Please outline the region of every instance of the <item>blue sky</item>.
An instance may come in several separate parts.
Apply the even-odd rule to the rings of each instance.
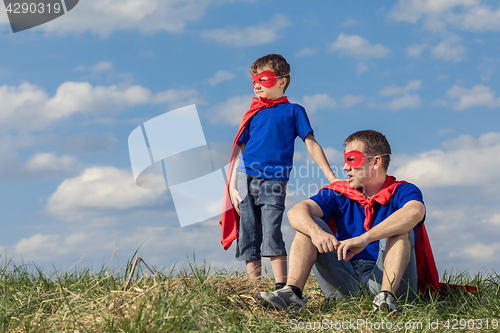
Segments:
[[[220,230],[216,219],[181,229],[169,191],[146,190],[134,185],[127,145],[128,135],[143,122],[180,107],[196,104],[207,142],[232,142],[243,113],[248,109],[253,92],[248,67],[258,58],[269,53],[283,54],[291,65],[291,84],[287,92],[289,99],[305,106],[318,139],[334,168],[341,166],[342,141],[354,131],[371,128],[386,134],[394,150],[390,173],[412,182],[422,189],[427,208],[427,227],[440,273],[453,270],[474,272],[498,270],[500,263],[500,178],[499,55],[500,6],[498,1],[462,0],[404,0],[380,3],[373,1],[307,3],[251,0],[134,0],[112,1],[84,0],[64,16],[36,28],[12,35],[5,10],[0,10],[0,171],[1,225],[0,248],[5,258],[68,270],[73,264],[98,266],[125,262],[137,248],[145,261],[159,267],[183,266],[195,253],[197,262],[208,261],[215,268],[243,268],[233,260],[234,246],[225,252],[220,245]],[[324,179],[309,175],[293,177],[287,200],[287,208],[311,195]],[[303,143],[296,141],[295,170],[313,170]],[[293,234],[286,219],[283,224],[287,246]]]

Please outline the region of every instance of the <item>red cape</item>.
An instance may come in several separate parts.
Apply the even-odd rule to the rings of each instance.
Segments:
[[[222,216],[221,217],[220,224],[222,227],[222,239],[221,243],[226,251],[231,245],[233,241],[237,239],[237,233],[239,221],[239,216],[232,205],[229,193],[229,187],[234,166],[234,161],[238,153],[238,141],[241,135],[248,124],[249,120],[258,112],[263,109],[271,107],[277,104],[285,103],[289,103],[288,98],[284,96],[275,100],[271,100],[264,98],[257,98],[253,97],[251,107],[244,115],[239,127],[239,129],[234,140],[227,173],[227,180],[223,200]]]
[[[423,223],[418,229],[415,247],[415,252],[417,269],[418,287],[420,292],[425,292],[426,290],[435,291],[439,289],[446,289],[448,285],[444,283],[439,283],[439,276],[425,226]],[[321,190],[326,188],[340,193],[350,199],[360,203],[365,209],[365,217],[364,226],[366,231],[371,228],[371,220],[373,216],[373,206],[377,203],[384,205],[388,203],[392,197],[397,187],[406,181],[397,181],[393,176],[388,176],[383,186],[381,191],[371,198],[367,198],[360,192],[351,188],[348,182],[342,181],[335,182],[321,189]],[[476,293],[478,289],[471,286],[449,285],[458,289],[465,289],[466,291]],[[336,234],[336,224],[333,218],[327,224],[334,234]]]

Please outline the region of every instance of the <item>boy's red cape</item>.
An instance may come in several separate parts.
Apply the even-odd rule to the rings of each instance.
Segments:
[[[477,287],[457,285],[449,285],[439,282],[439,276],[426,230],[425,226],[423,223],[418,229],[415,247],[416,265],[417,265],[418,287],[420,292],[431,291],[436,291],[440,289],[447,289],[448,286],[458,289],[463,289],[469,292],[478,293]],[[342,181],[337,181],[321,189],[320,191],[325,188],[338,192],[350,199],[360,203],[365,209],[365,215],[364,228],[368,231],[371,227],[374,210],[373,206],[378,202],[382,205],[387,204],[391,199],[398,185],[407,182],[403,181],[397,181],[393,176],[388,176],[383,186],[381,191],[371,198],[367,198],[360,192],[351,188],[348,182]],[[336,233],[336,223],[332,218],[327,224],[335,236]]]
[[[284,96],[275,100],[270,100],[266,98],[257,98],[253,97],[251,107],[244,115],[240,124],[239,129],[234,140],[227,173],[227,180],[223,200],[223,206],[220,224],[222,227],[222,239],[221,243],[226,251],[231,245],[233,241],[237,239],[237,233],[239,221],[239,216],[232,205],[229,193],[229,187],[234,165],[234,161],[238,153],[238,141],[241,135],[248,124],[249,120],[258,112],[263,109],[271,107],[277,104],[285,103],[289,103],[288,98]]]

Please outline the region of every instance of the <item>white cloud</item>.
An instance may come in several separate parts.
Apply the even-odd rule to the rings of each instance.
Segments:
[[[78,162],[76,158],[69,156],[57,156],[51,153],[47,153],[39,152],[30,157],[25,164],[25,168],[28,173],[32,175],[43,174],[45,177],[53,175],[53,176],[64,177],[65,175],[72,174],[79,169]]]
[[[372,45],[369,41],[358,35],[347,35],[340,33],[337,39],[334,43],[330,45],[330,51],[348,55],[355,57],[360,57],[367,58],[371,57],[376,58],[383,58],[387,56],[391,51],[380,44]]]
[[[243,96],[237,96],[229,98],[226,102],[218,104],[211,108],[207,112],[207,116],[212,123],[222,123],[234,125],[239,125],[244,114],[250,107],[252,100],[253,96],[249,95],[245,95]]]
[[[389,96],[406,94],[412,91],[416,91],[421,89],[422,81],[423,80],[411,80],[413,81],[408,81],[407,85],[404,87],[390,86],[383,89],[378,92],[382,96]]]
[[[135,183],[131,172],[112,167],[92,167],[84,170],[79,176],[64,180],[48,200],[46,209],[49,214],[58,219],[65,221],[82,221],[87,223],[98,222],[116,222],[116,220],[132,213],[146,216],[148,211],[156,206],[167,203],[168,199],[166,190],[156,189],[145,189],[138,187]],[[165,180],[158,179],[159,183]]]
[[[316,94],[311,96],[307,96],[307,95],[303,97],[301,105],[305,108],[307,112],[311,114],[315,113],[318,109],[331,109],[336,108],[337,104],[335,100],[327,94]]]
[[[486,86],[482,85],[477,85],[469,89],[458,86],[454,86],[446,92],[447,97],[452,101],[457,100],[452,107],[456,110],[462,110],[466,108],[477,106],[486,106],[491,108],[500,106],[500,98],[495,98],[495,92],[490,88]]]
[[[490,225],[500,226],[500,213],[498,213],[491,216],[489,217],[483,221],[483,223],[492,224]]]
[[[421,53],[429,46],[426,44],[412,44],[406,48],[406,53],[407,51],[408,56],[417,57],[417,58],[420,57]]]
[[[209,79],[208,82],[211,86],[214,86],[220,83],[225,81],[229,81],[235,79],[236,77],[237,76],[232,73],[227,71],[218,71],[215,76],[215,77]]]
[[[408,158],[406,162],[396,169],[394,173],[399,179],[406,179],[428,189],[453,186],[494,186],[500,182],[500,174],[496,168],[500,163],[500,133],[486,133],[475,139],[468,136],[462,136],[452,141],[446,141],[442,144],[451,150],[445,150],[437,149],[422,153],[417,156]]]
[[[357,74],[361,74],[367,71],[368,70],[368,66],[364,63],[362,62],[358,64],[356,72]]]
[[[431,49],[431,56],[435,58],[444,60],[449,61],[459,62],[467,58],[464,55],[466,51],[465,47],[459,44],[459,40],[455,35],[444,40],[439,44]]]
[[[285,15],[277,14],[269,21],[245,28],[233,27],[210,30],[206,30],[201,33],[202,37],[208,40],[213,40],[222,43],[230,44],[241,47],[260,45],[268,44],[271,43],[280,37],[281,31],[291,25],[290,21]]]
[[[297,53],[295,57],[298,58],[304,57],[307,56],[314,55],[316,53],[316,49],[315,48],[305,47],[298,52]]]
[[[343,152],[339,151],[334,148],[330,147],[324,147],[323,150],[326,156],[328,161],[330,164],[343,165],[344,159]],[[340,177],[340,175],[336,174],[337,177]]]
[[[389,102],[384,105],[389,109],[394,111],[399,110],[403,108],[418,108],[422,105],[421,104],[420,96],[415,94],[407,94],[400,97],[395,98]]]
[[[213,269],[234,269],[245,270],[244,263],[234,261],[234,254],[232,250],[224,251],[220,244],[220,227],[216,221],[203,223],[203,226],[182,228],[178,227],[152,226],[138,226],[133,228],[121,229],[109,228],[89,230],[83,230],[79,228],[64,228],[55,232],[38,233],[20,240],[8,251],[20,262],[21,255],[24,262],[49,263],[58,263],[64,270],[68,269],[82,258],[80,265],[85,267],[97,262],[105,262],[108,267],[113,254],[113,266],[122,268],[135,252],[151,267],[171,269],[181,270],[193,262],[192,254],[196,254],[196,264],[203,264],[204,260]],[[284,226],[285,239],[288,245],[292,235],[291,231],[286,231]]]
[[[31,136],[24,133],[14,136],[2,135],[0,139],[0,175],[0,179],[19,180],[25,180],[62,178],[74,175],[82,168],[77,159],[71,156],[64,155],[60,156],[49,152],[38,152],[26,158],[21,159],[18,155],[18,151],[29,148],[35,148],[53,142],[57,139],[57,135],[43,135]]]
[[[490,244],[479,243],[471,246],[465,246],[463,252],[470,257],[476,260],[484,261],[488,262],[489,261],[496,261],[496,259],[500,254],[500,242],[496,242],[498,243]]]
[[[344,107],[351,107],[364,101],[365,99],[363,96],[359,95],[354,95],[348,94],[342,98],[342,102]]]
[[[113,63],[107,61],[103,61],[90,66],[88,66],[80,65],[75,68],[75,71],[89,71],[96,74],[112,70],[114,66]]]
[[[16,129],[23,131],[43,130],[54,123],[67,118],[77,113],[98,115],[102,116],[104,112],[109,115],[115,114],[128,107],[143,104],[151,104],[168,103],[171,107],[182,106],[188,104],[201,104],[205,102],[199,98],[195,90],[168,90],[154,94],[148,89],[139,85],[132,86],[128,85],[94,86],[87,82],[65,82],[58,87],[54,96],[50,97],[39,87],[26,82],[16,86],[0,86],[0,128]]]
[[[456,7],[462,6],[466,7],[475,5],[479,2],[476,0],[399,0],[397,5],[392,10],[389,15],[398,21],[405,21],[415,23],[423,16],[441,13]]]
[[[424,27],[427,29],[435,31],[445,30],[449,25],[462,30],[475,31],[496,31],[500,30],[500,6],[496,10],[478,0],[399,0],[388,16],[397,21],[403,21],[413,23],[422,22]]]
[[[111,148],[119,144],[118,139],[110,133],[105,133],[101,134],[95,133],[82,133],[80,134],[67,136],[58,140],[55,144],[58,148],[65,152],[78,153],[106,153],[111,152]]]
[[[189,22],[197,21],[204,16],[206,10],[215,2],[211,0],[125,0],[121,1],[101,0],[80,1],[75,9],[53,21],[44,24],[41,28],[45,31],[55,31],[60,34],[92,32],[104,37],[115,31],[126,30],[135,30],[145,33],[152,33],[164,31],[172,33],[182,33]]]

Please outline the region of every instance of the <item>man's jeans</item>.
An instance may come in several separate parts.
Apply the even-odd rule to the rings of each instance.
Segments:
[[[326,298],[331,298],[335,297],[339,299],[345,295],[349,296],[353,296],[359,293],[368,291],[372,296],[380,293],[383,273],[383,257],[386,246],[386,239],[379,240],[379,253],[377,261],[365,259],[361,259],[348,261],[343,260],[339,261],[335,252],[325,253],[318,253],[317,260],[313,267],[313,272]],[[397,298],[403,295],[407,295],[409,299],[413,299],[416,295],[418,284],[415,254],[414,247],[414,238],[413,229],[408,233],[412,250],[410,260],[399,287],[396,293]],[[323,230],[332,233],[324,221],[318,218],[313,218]]]

